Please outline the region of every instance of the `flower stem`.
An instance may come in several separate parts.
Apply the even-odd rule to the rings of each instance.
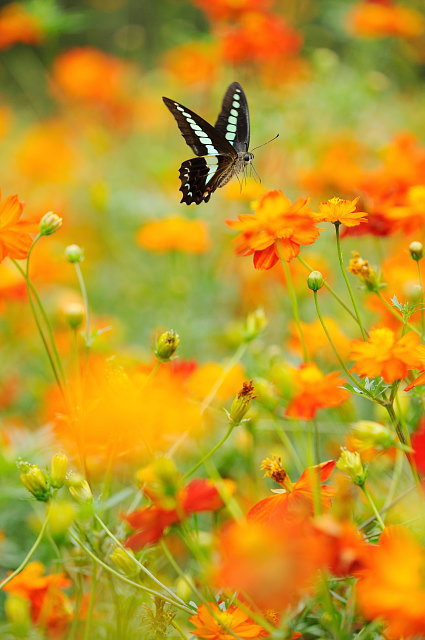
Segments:
[[[349,293],[354,310],[361,332],[363,339],[366,340],[366,335],[360,316],[356,301],[348,278],[344,264],[343,259],[340,238],[340,230],[339,232],[340,222],[334,223],[335,227],[338,258],[342,274],[346,284],[348,292]]]
[[[22,562],[15,571],[14,571],[8,576],[0,583],[0,589],[2,589],[16,576],[26,567],[32,557],[39,546],[43,538],[48,524],[49,518],[49,514],[47,514],[39,533],[34,543]]]
[[[360,487],[363,492],[369,503],[382,530],[386,529],[385,528],[385,525],[380,514],[379,510],[378,510],[372,497],[365,485],[363,485]]]
[[[231,424],[227,431],[220,441],[199,460],[183,477],[184,481],[188,478],[212,456],[226,441],[230,436],[234,428],[234,424]]]
[[[281,257],[281,262],[283,266],[284,271],[289,295],[291,304],[292,313],[296,324],[300,339],[302,348],[304,362],[308,362],[309,358],[308,352],[300,319],[298,303],[297,298],[290,271],[289,266],[285,259]]]
[[[79,262],[75,262],[74,265],[76,272],[83,300],[85,310],[86,320],[85,342],[87,351],[89,350],[92,344],[91,327],[91,322],[90,311],[87,292],[81,268]]]

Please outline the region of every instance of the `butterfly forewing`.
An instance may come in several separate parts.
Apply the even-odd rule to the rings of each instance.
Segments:
[[[235,156],[235,151],[231,144],[211,125],[197,114],[177,102],[164,97],[163,101],[173,115],[186,142],[198,156],[221,154]]]
[[[214,128],[224,136],[226,140],[230,142],[237,152],[244,151],[248,151],[250,136],[250,128],[249,113],[247,101],[244,91],[239,83],[233,82],[228,88],[223,99],[222,107]]]

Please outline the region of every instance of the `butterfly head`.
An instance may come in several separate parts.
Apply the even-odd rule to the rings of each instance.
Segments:
[[[242,157],[242,160],[247,164],[251,163],[254,158],[254,154],[250,152],[245,152]]]

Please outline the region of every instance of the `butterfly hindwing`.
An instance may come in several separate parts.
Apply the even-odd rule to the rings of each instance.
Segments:
[[[214,128],[221,133],[237,152],[244,151],[248,151],[250,136],[250,128],[249,113],[247,101],[245,94],[241,86],[238,82],[233,82],[228,86],[222,103],[222,107]]]
[[[217,130],[201,117],[179,103],[168,98],[163,97],[163,101],[173,115],[186,142],[192,149],[196,155],[200,156],[222,154],[232,157],[236,155],[235,149],[233,147],[220,131]]]
[[[180,168],[179,175],[181,182],[180,190],[183,194],[181,202],[189,205],[192,203],[199,204],[203,201],[208,202],[212,193],[215,191],[226,174],[231,173],[234,162],[230,160],[227,156],[219,155],[208,157],[198,157],[187,160],[183,162]]]

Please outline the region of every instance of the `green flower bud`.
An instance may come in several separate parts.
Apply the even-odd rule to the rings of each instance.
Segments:
[[[363,466],[359,452],[352,452],[345,448],[341,448],[341,454],[336,464],[336,467],[341,470],[346,472],[352,480],[354,484],[360,487],[364,486],[367,474],[367,470]]]
[[[68,460],[67,455],[60,453],[54,455],[51,461],[50,479],[52,487],[56,488],[60,488],[64,485],[68,468]]]
[[[4,603],[4,609],[6,617],[15,632],[14,635],[18,635],[22,637],[26,637],[30,630],[31,623],[30,602],[28,599],[10,594],[7,597]]]
[[[423,246],[421,242],[415,241],[411,243],[410,242],[409,248],[410,254],[413,260],[418,261],[422,260],[423,254]]]
[[[129,578],[133,578],[137,577],[140,571],[135,559],[133,552],[129,549],[126,551],[120,547],[117,546],[109,556],[110,560]]]
[[[267,326],[267,321],[264,310],[261,308],[259,308],[254,311],[248,314],[246,320],[244,331],[244,342],[249,342],[255,339],[263,330]]]
[[[322,273],[319,271],[312,271],[309,275],[307,279],[307,283],[309,288],[313,291],[317,291],[322,287],[324,283],[324,279]]]
[[[164,362],[168,361],[172,357],[176,350],[180,342],[180,339],[178,334],[172,330],[170,330],[163,333],[157,338],[154,351],[155,355],[159,361]]]
[[[67,259],[70,263],[76,263],[82,261],[84,258],[84,252],[82,248],[75,244],[71,245],[69,245],[65,250],[65,255]]]
[[[84,319],[85,313],[84,307],[81,303],[77,302],[74,302],[67,304],[63,311],[67,323],[71,329],[77,329],[82,323]]]
[[[90,487],[87,481],[80,475],[75,473],[72,473],[67,475],[66,481],[69,491],[71,495],[78,503],[82,504],[91,501],[93,497]]]
[[[364,448],[374,447],[382,449],[387,449],[396,444],[394,436],[388,428],[378,422],[367,420],[362,420],[352,424],[353,433],[354,437],[361,442]]]
[[[61,228],[62,224],[62,219],[58,215],[51,211],[43,216],[40,222],[39,231],[40,235],[45,236],[52,235]]]
[[[47,502],[50,497],[50,487],[46,477],[42,470],[37,465],[25,464],[22,467],[23,471],[20,476],[21,481],[27,490],[39,501]]]

